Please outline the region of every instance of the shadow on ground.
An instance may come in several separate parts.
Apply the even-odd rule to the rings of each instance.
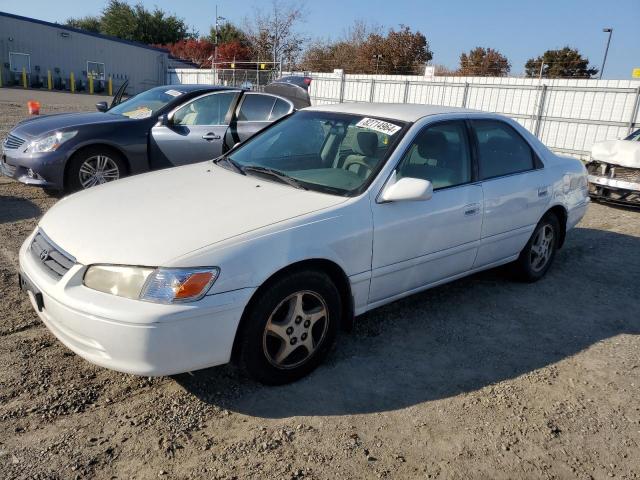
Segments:
[[[0,195],[0,224],[14,222],[34,218],[40,216],[42,213],[41,209],[35,204],[29,200],[21,197],[9,196]]]
[[[637,313],[638,292],[637,273],[640,269],[640,238],[603,231],[579,228],[571,232],[547,277],[536,284],[515,283],[502,269],[485,272],[408,298],[370,312],[357,320],[355,331],[340,338],[336,349],[325,364],[309,377],[294,384],[281,387],[265,387],[246,380],[229,367],[214,368],[174,377],[180,385],[203,401],[234,411],[250,415],[275,418],[303,415],[349,415],[394,410],[479,389],[488,385],[528,373],[567,358],[602,340],[624,333],[640,333],[640,319]],[[584,289],[587,280],[598,289]]]

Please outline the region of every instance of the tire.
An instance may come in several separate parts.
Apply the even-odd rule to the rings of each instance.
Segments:
[[[271,385],[280,385],[295,381],[305,376],[315,369],[326,357],[336,339],[341,315],[341,299],[337,288],[326,274],[313,271],[300,271],[281,277],[271,284],[252,301],[244,316],[239,333],[239,355],[238,360],[241,368],[251,377],[261,383]]]
[[[514,264],[516,276],[522,281],[529,282],[534,282],[540,280],[547,272],[553,262],[560,240],[560,225],[556,216],[552,213],[547,213],[540,221],[537,225],[531,237],[522,251],[518,259]]]
[[[113,181],[126,176],[127,172],[125,159],[121,154],[114,150],[98,146],[85,148],[74,154],[67,169],[65,176],[65,191],[70,192],[74,192],[88,188],[96,185]],[[96,172],[93,176],[93,181],[90,174],[92,170]]]

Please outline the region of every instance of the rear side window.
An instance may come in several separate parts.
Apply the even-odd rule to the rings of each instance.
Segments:
[[[239,121],[268,121],[275,102],[276,98],[272,96],[257,94],[246,94],[239,111],[238,118]]]
[[[274,121],[282,117],[291,111],[291,105],[287,102],[281,99],[277,99],[274,106],[269,118],[270,121]]]
[[[487,179],[530,170],[534,168],[534,158],[532,150],[528,143],[511,127],[503,122],[491,120],[473,120],[471,123],[477,139],[478,146],[480,179]]]

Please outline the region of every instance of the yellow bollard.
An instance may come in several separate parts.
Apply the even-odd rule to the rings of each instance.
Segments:
[[[48,90],[52,90],[52,75],[50,70],[48,70],[48,75],[47,80]]]
[[[89,84],[89,94],[93,94],[94,92],[93,76],[91,74],[88,78]]]
[[[70,74],[70,89],[71,93],[75,93],[75,79],[74,74],[72,71]]]
[[[112,77],[110,76],[108,80],[108,94],[109,96],[113,96],[113,86]],[[1,76],[0,78],[0,87],[1,85]]]
[[[27,81],[26,68],[23,67],[22,72],[22,80],[23,88],[27,89]]]
[[[3,85],[2,80],[2,70],[0,67],[0,87],[4,86]]]

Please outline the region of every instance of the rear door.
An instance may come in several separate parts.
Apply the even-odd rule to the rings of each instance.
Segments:
[[[154,126],[151,131],[150,148],[152,168],[158,168],[188,164],[218,157],[222,154],[225,135],[228,129],[233,106],[240,91],[220,91],[206,94],[191,100],[171,112],[166,123]]]
[[[267,126],[274,121],[292,112],[294,108],[291,102],[283,98],[269,94],[253,92],[248,92],[244,94],[238,109],[235,122],[236,142],[243,142]]]
[[[516,129],[505,121],[490,119],[470,120],[478,156],[479,176],[483,191],[484,214],[481,243],[474,267],[482,267],[518,254],[526,244],[533,230],[550,202],[552,191],[551,186],[545,183],[546,177],[543,165],[530,145]]]

